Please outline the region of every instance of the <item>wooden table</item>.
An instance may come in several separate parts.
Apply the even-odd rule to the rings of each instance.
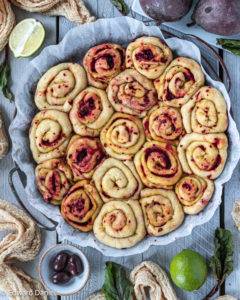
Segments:
[[[231,212],[233,203],[239,196],[240,189],[239,180],[239,164],[231,180],[224,186],[224,192],[222,198],[222,204],[215,214],[211,221],[202,226],[195,228],[190,236],[178,240],[174,243],[168,246],[151,247],[146,253],[131,257],[123,257],[119,259],[112,259],[130,268],[143,261],[149,259],[155,261],[168,270],[170,260],[176,253],[185,248],[190,248],[202,253],[207,259],[213,254],[213,238],[216,227],[222,226],[230,229],[234,235],[235,249],[235,264],[234,271],[227,280],[225,286],[222,287],[221,294],[230,294],[240,299],[240,234],[234,227],[231,216]],[[17,21],[30,17],[34,17],[43,23],[46,30],[46,35],[45,46],[58,43],[71,28],[75,25],[61,17],[49,17],[38,14],[32,14],[16,9],[15,10]],[[70,297],[61,297],[64,299],[77,299],[81,300],[85,299],[88,295],[102,286],[104,266],[104,262],[111,259],[104,256],[93,249],[89,248],[85,249],[81,249],[87,256],[91,265],[91,277],[88,283],[82,292],[78,295]],[[219,51],[228,67],[232,81],[231,97],[233,117],[240,129],[240,58],[229,53]],[[13,195],[10,190],[8,183],[8,172],[14,166],[10,151],[8,156],[0,161],[0,198],[16,203]],[[111,4],[109,0],[88,0],[89,6],[94,14],[99,18],[113,17],[121,15]],[[38,259],[45,250],[51,246],[57,243],[57,237],[55,233],[43,232],[43,246],[41,252],[35,262],[25,264],[24,267],[31,275],[37,277],[37,269]],[[22,67],[26,65],[30,59],[15,59],[9,51],[9,60],[11,65],[12,75],[12,91],[16,92],[16,84],[21,78]],[[214,280],[210,275],[207,281],[199,291],[192,293],[186,293],[177,289],[178,297],[183,300],[201,300],[214,285]],[[0,108],[3,112],[6,125],[8,127],[13,118],[15,109],[14,103],[10,103],[0,95]],[[203,54],[207,56],[216,71],[223,77],[222,71],[217,62],[210,56],[208,52],[203,50]],[[24,198],[24,190],[21,189],[20,193]],[[0,299],[7,299],[4,295]],[[55,296],[50,298],[57,299]]]

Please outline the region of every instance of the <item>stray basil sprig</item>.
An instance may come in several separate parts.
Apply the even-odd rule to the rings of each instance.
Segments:
[[[125,269],[120,265],[113,262],[107,262],[106,264],[105,275],[105,279],[104,284],[102,289],[106,299],[109,300],[131,300],[133,296],[133,286],[129,279],[128,278]]]
[[[6,61],[4,61],[0,67],[0,89],[5,97],[11,101],[14,100],[14,97],[12,93],[9,88],[10,70],[10,68]]]
[[[129,12],[129,8],[127,4],[126,4],[124,0],[111,0],[111,1],[116,8],[124,15],[127,15]]]
[[[228,50],[236,55],[239,55],[240,57],[240,40],[228,39],[218,39],[217,41],[219,45],[221,45],[224,49]]]
[[[218,228],[215,232],[215,237],[214,241],[215,247],[214,255],[211,259],[210,262],[210,266],[217,280],[216,284],[210,292],[203,300],[207,300],[217,293],[217,292],[226,279],[228,275],[232,273],[233,269],[233,247],[234,249],[232,234],[229,230]]]

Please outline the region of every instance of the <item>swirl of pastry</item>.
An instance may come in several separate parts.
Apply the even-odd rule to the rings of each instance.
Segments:
[[[65,155],[67,146],[72,132],[72,127],[69,119],[67,114],[63,112],[55,110],[43,110],[36,114],[32,121],[30,129],[29,137],[30,141],[30,146],[33,156],[34,160],[38,163],[54,158],[58,158]]]
[[[108,154],[113,157],[122,160],[130,160],[134,156],[144,143],[145,140],[143,127],[141,121],[137,117],[130,115],[122,113],[115,113],[106,125],[101,132],[100,137],[101,142],[105,149]]]
[[[205,208],[208,204],[213,194],[214,190],[214,181],[194,175],[189,175],[184,177],[176,184],[175,189],[177,196],[183,207],[184,212],[187,214],[197,214]]]
[[[106,89],[110,80],[116,76],[125,69],[125,49],[116,44],[106,43],[94,47],[88,50],[83,60],[83,64],[87,73],[88,80],[91,85],[97,88]]]
[[[142,188],[142,184],[133,164],[132,161],[120,161],[114,158],[108,158],[97,168],[92,177],[96,187],[104,202],[108,202],[114,200],[121,200],[138,199],[140,192]]]
[[[142,190],[141,195],[140,203],[143,211],[146,228],[149,235],[156,236],[161,236],[171,232],[179,227],[182,223],[184,219],[184,212],[182,207],[177,198],[176,194],[172,191],[161,189],[147,189]]]
[[[132,247],[144,238],[146,233],[144,223],[143,214],[139,202],[136,200],[123,201],[119,200],[120,201],[111,201],[104,204],[101,210],[94,223],[93,230],[96,237],[99,241],[108,246],[119,249]]]
[[[107,91],[109,100],[116,111],[138,116],[140,118],[145,116],[148,110],[149,110],[158,102],[157,95],[156,91],[152,82],[144,76],[136,71],[137,70],[128,69],[123,72],[110,81]]]
[[[94,222],[101,208],[103,203],[95,187],[87,180],[81,180],[71,187],[67,195],[63,200],[61,206],[61,213],[64,219],[73,227],[83,232],[88,232],[92,230]]]
[[[70,120],[73,126],[74,131],[78,134],[82,136],[87,136],[94,137],[99,136],[100,132],[103,127],[107,122],[113,113],[113,108],[108,100],[106,92],[102,90],[92,87],[88,87],[81,92],[74,100],[72,108],[69,115],[70,116]]]
[[[228,123],[227,108],[225,100],[221,93],[216,89],[212,87],[204,86],[189,100],[186,104],[182,106],[181,111],[183,118],[183,123],[187,133],[195,132],[204,134],[213,133],[219,133],[227,131]]]
[[[8,41],[9,36],[14,26],[15,22],[15,18],[14,13],[11,6],[10,2],[6,0],[0,0],[0,52],[4,48]]]
[[[66,195],[70,188],[73,180],[73,176],[70,168],[63,159],[51,159],[42,163],[37,166],[35,172],[36,180],[38,188],[44,199],[48,203],[56,205],[60,205],[63,199]]]
[[[184,172],[188,174],[194,174],[204,178],[213,179],[217,178],[222,172],[224,168],[226,161],[227,157],[228,141],[227,137],[224,133],[214,134],[207,134],[205,135],[197,133],[192,133],[184,136],[181,140],[178,146],[178,153],[179,159],[183,168]]]
[[[135,40],[135,41],[129,44],[126,50],[126,68],[134,68],[140,73],[150,79],[155,79],[159,77],[170,63],[172,61],[173,57],[171,49],[167,46],[165,42],[156,37],[149,37],[145,36]]]
[[[180,107],[184,104],[188,102],[191,97],[196,93],[198,89],[204,85],[204,75],[200,65],[198,63],[191,59],[183,57],[179,57],[174,59],[159,78],[155,80],[155,87],[158,93],[159,100],[169,106],[176,107]]]
[[[134,159],[134,163],[137,171],[142,181],[147,187],[154,188],[159,188],[172,189],[174,184],[179,180],[182,174],[182,169],[179,161],[177,156],[177,152],[176,148],[172,145],[167,143],[154,141],[150,141],[145,143],[141,150],[135,155]]]
[[[92,138],[82,137],[78,135],[74,135],[71,139],[68,146],[67,151],[67,162],[71,169],[73,173],[74,179],[76,181],[82,179],[86,179],[91,178],[96,168],[102,161],[105,157],[104,151],[98,138]]]
[[[72,106],[73,99],[87,86],[87,80],[86,73],[82,66],[78,64],[74,63],[61,63],[51,68],[42,76],[37,85],[35,96],[35,101],[36,105],[40,110],[47,109],[55,109],[66,112],[69,112]]]
[[[166,106],[159,106],[161,107],[154,106],[148,114],[143,120],[143,125],[146,136],[148,140],[165,141],[176,143],[179,138],[184,134],[184,131],[182,117],[178,109]]]

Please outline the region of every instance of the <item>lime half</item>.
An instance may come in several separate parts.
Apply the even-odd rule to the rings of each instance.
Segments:
[[[205,260],[202,255],[194,251],[189,249],[185,249],[174,257],[173,258],[170,265],[170,271],[171,277],[175,284],[179,287],[185,290],[190,291],[198,290],[204,283],[207,277],[207,265]]]
[[[10,48],[14,54],[15,57],[26,57],[30,56],[36,52],[41,46],[44,40],[45,36],[45,31],[43,25],[39,22],[34,19],[30,18],[22,21],[16,25],[11,33],[9,40],[9,44]]]

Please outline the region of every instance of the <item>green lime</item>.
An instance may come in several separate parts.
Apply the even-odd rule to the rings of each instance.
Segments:
[[[10,48],[14,54],[15,57],[26,57],[30,56],[36,52],[39,49],[43,42],[45,37],[45,31],[43,25],[39,22],[34,19],[30,18],[31,19],[26,19],[22,21],[16,25],[11,33],[9,40],[9,44]]]
[[[185,249],[179,253],[175,256],[173,258],[170,265],[170,271],[171,277],[175,284],[182,289],[187,291],[191,291],[198,290],[204,283],[206,279],[207,275],[207,266],[206,261],[203,256],[198,253],[194,251],[189,249]]]

